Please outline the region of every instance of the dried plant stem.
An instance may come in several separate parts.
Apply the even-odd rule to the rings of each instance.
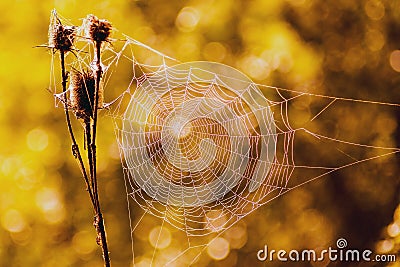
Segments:
[[[96,213],[94,220],[94,225],[96,229],[98,236],[98,242],[102,249],[104,262],[106,267],[110,267],[110,261],[107,242],[104,224],[104,221],[100,206],[100,203],[98,195],[97,176],[97,161],[96,140],[97,122],[98,110],[99,94],[101,77],[102,73],[100,53],[101,46],[101,42],[97,41],[95,42],[96,64],[96,76],[94,101],[93,112],[93,119],[91,133],[91,143],[88,139],[89,147],[88,149],[91,155],[92,159],[88,161],[91,162],[93,188]]]
[[[95,145],[97,129],[98,105],[99,99],[100,82],[102,74],[101,60],[100,55],[101,46],[101,42],[97,41],[95,42],[96,64],[96,71],[95,76],[96,80],[95,85],[95,91],[94,100],[93,115],[92,134],[93,136],[91,146],[92,146],[93,158],[93,168],[94,174],[96,177],[96,170],[97,166],[96,161],[96,143]],[[95,184],[94,185],[94,190],[97,195],[97,179],[94,179]]]
[[[93,191],[94,198],[93,201],[93,205],[96,213],[97,200],[96,202],[96,191],[94,188],[94,180],[95,174],[94,174],[96,170],[93,167],[93,151],[91,145],[92,144],[91,127],[90,118],[89,120],[84,122],[85,126],[85,136],[86,142],[88,145],[88,159],[89,165],[90,171],[89,169],[90,175],[91,188]]]
[[[99,94],[102,72],[100,55],[102,42],[107,40],[111,30],[111,24],[105,20],[98,20],[94,15],[89,15],[88,19],[90,27],[89,30],[92,40],[95,45],[95,62],[96,68],[95,73],[91,72],[77,72],[72,76],[70,97],[72,109],[75,111],[76,118],[83,119],[84,125],[84,130],[87,147],[87,158],[89,166],[89,171],[85,168],[85,164],[82,157],[79,146],[76,140],[70,118],[67,94],[67,85],[68,75],[66,71],[65,60],[66,53],[71,52],[73,48],[76,35],[76,31],[75,26],[64,26],[57,16],[55,11],[53,11],[49,31],[49,46],[55,51],[59,51],[61,64],[63,100],[67,125],[72,143],[72,153],[77,162],[84,179],[94,211],[94,220],[93,224],[97,234],[96,241],[102,250],[105,267],[110,267],[110,261],[103,217],[100,206],[97,181],[96,142],[97,120],[99,100]],[[93,76],[95,76],[94,87],[92,80]]]
[[[72,143],[72,152],[77,161],[85,182],[95,214],[93,223],[97,233],[96,241],[101,246],[104,260],[104,266],[109,267],[111,266],[110,261],[103,216],[101,211],[97,187],[96,160],[96,153],[95,136],[97,123],[85,121],[85,137],[88,144],[89,177],[85,167],[81,153],[74,134],[68,110],[67,101],[68,101],[66,91],[67,79],[68,79],[65,68],[65,52],[61,50],[60,53],[61,68],[62,74],[62,87],[64,98],[64,106],[67,125]],[[97,121],[97,113],[98,91],[101,75],[101,69],[100,71],[100,75],[97,74],[96,83],[96,92],[95,98],[96,104],[94,109],[94,113]]]
[[[93,204],[94,198],[93,193],[90,184],[89,179],[80,151],[79,147],[76,141],[72,127],[70,118],[68,110],[67,101],[66,86],[68,77],[67,76],[65,68],[65,53],[62,49],[60,52],[60,56],[62,76],[62,87],[64,98],[64,107],[67,125],[70,136],[72,143],[72,152],[74,157],[77,161],[77,162],[82,174],[85,181],[86,186],[86,190],[88,191],[90,198]]]

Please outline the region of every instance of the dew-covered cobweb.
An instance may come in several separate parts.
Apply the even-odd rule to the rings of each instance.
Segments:
[[[107,104],[102,112],[112,118],[121,159],[123,177],[126,186],[132,238],[132,260],[144,262],[152,266],[186,266],[196,263],[212,243],[219,242],[219,248],[225,245],[220,238],[227,230],[260,207],[296,188],[334,172],[368,161],[390,156],[399,152],[399,148],[353,140],[342,139],[325,129],[316,127],[314,123],[324,119],[324,115],[341,106],[354,107],[354,113],[358,106],[385,107],[399,108],[399,104],[386,103],[314,94],[255,83],[240,71],[232,67],[218,63],[200,61],[194,62],[181,62],[121,33],[120,38],[113,39],[103,47],[102,62],[104,67],[103,82]],[[68,67],[80,70],[89,69],[94,47],[86,39],[78,37],[75,52],[69,54],[67,59]],[[308,122],[299,127],[293,121],[290,107],[303,101],[313,101],[318,107]],[[138,256],[135,247],[135,231],[140,231],[147,224],[154,226],[148,237],[153,249]],[[325,151],[326,158],[320,161],[313,159],[309,161],[298,157],[296,151]],[[51,87],[58,99],[60,91],[57,73],[52,66]],[[175,237],[180,242],[174,249],[162,250],[172,244]],[[63,23],[69,24],[64,18]]]

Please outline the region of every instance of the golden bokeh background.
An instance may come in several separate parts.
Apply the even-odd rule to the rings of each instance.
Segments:
[[[0,266],[102,266],[100,250],[96,244],[92,210],[78,169],[72,156],[62,108],[56,108],[53,96],[46,90],[49,86],[51,54],[44,48],[32,48],[46,42],[50,11],[54,8],[64,17],[79,25],[89,12],[109,20],[120,31],[180,61],[204,60],[221,62],[243,71],[256,82],[316,94],[384,102],[400,103],[400,6],[397,1],[385,0],[267,0],[232,1],[224,0],[191,0],[41,1],[21,1],[1,1],[0,32],[0,126]],[[210,244],[195,266],[267,266],[257,260],[255,253],[265,245],[277,249],[327,248],[334,245],[338,238],[345,237],[352,248],[369,248],[378,253],[400,253],[400,195],[399,155],[395,154],[338,171],[299,188],[267,204],[241,221]],[[384,105],[339,101],[326,110],[320,120],[310,122],[315,114],[330,103],[329,99],[306,97],[290,102],[288,117],[295,128],[306,126],[312,131],[350,142],[389,147],[400,147],[400,107]],[[104,211],[113,266],[129,266],[132,256],[128,212],[122,170],[111,118],[102,115],[99,126],[98,151],[100,197]],[[185,234],[167,226],[161,229],[158,221],[146,216],[134,233],[135,255],[138,266],[149,266],[154,249],[161,255],[175,252],[186,239]],[[330,150],[331,145],[315,143],[319,153],[310,154],[307,146],[297,145],[295,153],[298,165],[326,165],[342,159]],[[353,146],[338,147],[360,159],[380,155],[381,151]],[[302,262],[290,266],[327,266],[329,262],[312,263]],[[360,266],[348,263],[331,263],[331,266]],[[156,256],[155,265],[163,262],[161,256]],[[281,266],[280,262],[269,262],[268,266]],[[399,261],[389,266],[400,266]],[[154,241],[159,235],[161,243]],[[372,262],[361,266],[374,266]],[[132,212],[139,208],[132,206]]]

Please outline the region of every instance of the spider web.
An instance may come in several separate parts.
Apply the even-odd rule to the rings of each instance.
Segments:
[[[216,259],[222,259],[230,251],[223,234],[241,220],[261,206],[296,188],[334,172],[368,161],[396,154],[400,149],[364,143],[360,140],[343,140],[323,129],[316,127],[316,122],[332,115],[335,108],[362,105],[399,108],[399,104],[385,103],[320,95],[253,83],[246,75],[231,67],[214,62],[180,62],[123,34],[120,39],[115,39],[104,45],[102,57],[103,71],[103,87],[110,104],[105,104],[106,112],[113,120],[123,168],[131,227],[132,253],[136,250],[133,244],[139,239],[148,241],[145,252],[133,256],[133,260],[145,266],[186,266],[200,263],[202,254],[211,247],[220,249],[207,252]],[[67,58],[67,66],[81,71],[91,68],[93,49],[92,44],[78,35],[75,52]],[[298,127],[291,118],[291,110],[294,104],[312,99],[317,107],[312,117],[302,126]],[[64,100],[58,87],[56,66],[52,63],[51,86],[58,102]],[[324,159],[312,157],[302,159],[295,155],[304,148],[311,154],[323,150]],[[69,24],[64,18],[62,23]]]

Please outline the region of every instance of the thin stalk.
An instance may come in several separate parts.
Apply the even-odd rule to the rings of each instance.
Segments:
[[[93,161],[92,138],[91,133],[91,126],[90,119],[87,119],[89,120],[84,122],[85,132],[85,138],[88,145],[87,144],[88,150],[88,154],[89,170],[91,186],[93,193],[94,199],[93,197],[92,203],[95,210],[96,213],[97,211],[97,199],[96,194],[97,196],[97,190],[95,190],[95,178],[96,180],[95,174],[96,170],[93,167],[94,164]]]
[[[91,163],[93,188],[95,205],[96,212],[94,220],[94,225],[98,235],[98,243],[102,248],[104,263],[106,267],[110,267],[110,261],[108,248],[103,216],[101,212],[100,201],[99,201],[97,181],[97,164],[96,143],[97,121],[98,112],[99,92],[101,77],[102,73],[100,53],[101,46],[101,42],[95,42],[96,56],[96,77],[95,90],[93,112],[93,119],[91,131],[91,143],[88,139],[89,146],[89,150],[91,154],[92,159],[90,160],[90,155],[89,155],[89,160]]]
[[[80,150],[75,138],[73,131],[69,114],[68,110],[66,89],[67,79],[68,78],[65,69],[65,52],[62,50],[60,50],[60,56],[62,76],[62,87],[64,99],[64,107],[67,125],[70,136],[72,143],[72,152],[74,157],[77,161],[79,167],[84,179],[86,186],[86,190],[88,191],[92,204],[94,201],[94,199],[92,187],[90,185],[89,178],[81,155]]]
[[[92,146],[93,158],[93,165],[94,177],[97,178],[96,175],[97,162],[96,161],[96,145],[95,143],[96,139],[97,127],[98,109],[100,81],[101,81],[102,71],[100,54],[101,50],[101,42],[97,41],[95,42],[96,48],[96,74],[95,91],[94,100],[93,115],[92,134],[93,136],[91,146]],[[97,193],[97,179],[94,179],[94,189],[95,195],[99,195]]]

